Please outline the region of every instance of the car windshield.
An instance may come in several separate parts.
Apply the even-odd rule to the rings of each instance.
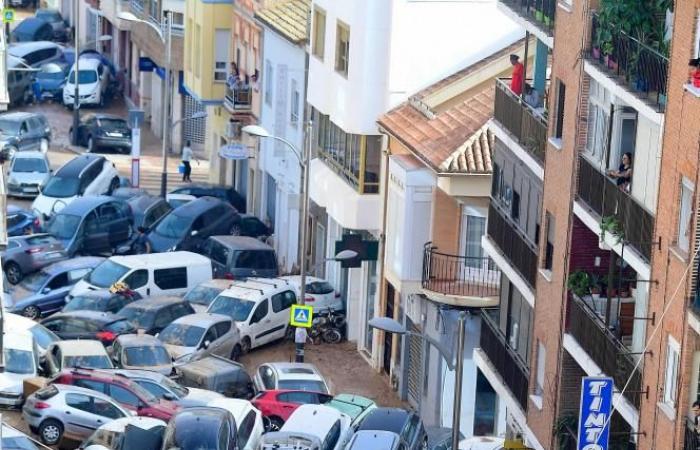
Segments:
[[[28,437],[20,436],[14,436],[12,437],[3,437],[1,441],[1,448],[4,450],[40,450]]]
[[[48,22],[59,22],[63,21],[61,16],[58,12],[54,11],[37,11],[36,13],[36,17]]]
[[[149,329],[155,321],[156,315],[155,310],[141,308],[132,306],[128,306],[119,311],[119,315],[126,318],[130,322],[137,328]]]
[[[155,229],[156,233],[162,236],[170,238],[179,238],[185,235],[188,231],[194,218],[190,216],[182,216],[172,213],[166,216],[157,226]]]
[[[162,347],[154,346],[145,346],[141,347],[131,347],[125,349],[125,358],[124,363],[129,366],[136,366],[140,367],[147,366],[152,366],[165,365],[170,363],[171,359],[166,349]]]
[[[214,450],[222,448],[219,444],[219,428],[215,426],[197,426],[197,422],[190,422],[190,424],[182,426],[167,426],[162,449],[171,450]]]
[[[61,340],[59,337],[49,330],[42,325],[36,324],[29,329],[35,339],[38,346],[45,349],[53,342],[57,342]]]
[[[24,278],[20,284],[21,287],[28,291],[33,292],[37,292],[41,289],[51,276],[50,274],[42,270],[34,273]]]
[[[191,290],[184,296],[184,300],[196,304],[202,305],[209,306],[216,297],[223,289],[218,288],[203,286],[197,286]]]
[[[81,221],[81,217],[79,216],[68,214],[56,214],[50,222],[48,229],[48,233],[59,239],[69,239],[73,237]]]
[[[11,171],[17,173],[31,173],[35,172],[42,173],[48,173],[48,167],[45,160],[37,158],[14,158]]]
[[[8,348],[5,348],[4,352],[5,360],[5,371],[7,372],[19,374],[33,374],[35,370],[33,354],[31,351]]]
[[[235,321],[243,322],[247,319],[255,305],[255,302],[223,295],[219,295],[211,304],[207,312],[226,315],[230,317]]]
[[[306,293],[311,294],[315,294],[320,295],[332,293],[334,292],[334,288],[326,281],[315,281],[307,284]]]
[[[98,121],[98,125],[106,131],[128,131],[128,127],[126,121],[121,119],[99,118]]]
[[[78,76],[79,84],[91,84],[97,82],[97,72],[94,70],[80,70]],[[74,84],[75,82],[75,71],[71,70],[69,77],[69,83]]]
[[[134,330],[132,323],[125,319],[120,319],[122,320],[117,320],[113,322],[106,325],[105,328],[106,331],[110,331],[117,334],[125,333]]]
[[[86,296],[75,296],[62,309],[63,312],[67,312],[81,310],[106,311],[109,301],[107,298]]]
[[[278,385],[278,389],[289,390],[297,390],[319,392],[326,393],[327,389],[323,382],[312,380],[279,380]]]
[[[76,177],[67,178],[58,176],[51,177],[42,191],[42,194],[49,197],[60,198],[71,197],[77,195],[79,190],[80,180]]]
[[[190,347],[194,347],[198,345],[203,335],[206,330],[201,327],[186,324],[171,323],[157,336],[164,343],[176,346]]]
[[[167,389],[174,393],[178,398],[182,398],[186,396],[189,392],[187,388],[180,385],[171,379],[166,377],[164,377],[161,382]]]
[[[121,279],[129,270],[129,268],[120,264],[114,262],[108,259],[99,264],[96,268],[85,277],[86,281],[95,286],[103,288],[108,288]]]
[[[105,448],[114,448],[117,443],[122,435],[122,433],[120,432],[103,429],[97,429],[81,446],[81,448],[88,448],[92,446],[101,446]]]
[[[65,356],[63,359],[63,363],[62,367],[77,367],[101,369],[109,369],[113,368],[108,356],[104,355],[83,355],[81,356]]]
[[[20,127],[20,122],[0,118],[0,133],[8,135],[18,135]]]

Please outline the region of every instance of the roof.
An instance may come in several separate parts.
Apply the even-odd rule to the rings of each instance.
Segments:
[[[144,430],[148,430],[160,426],[165,427],[166,423],[161,420],[149,417],[136,416],[134,417],[126,417],[110,421],[101,426],[99,429],[116,432],[124,432],[128,425],[135,426]]]
[[[66,163],[58,170],[57,175],[64,177],[76,177],[88,166],[98,161],[105,161],[104,157],[100,155],[88,154],[83,154],[76,157]]]
[[[157,346],[164,347],[164,344],[158,339],[154,336],[145,334],[124,334],[117,337],[117,340],[123,348],[132,347]]]
[[[99,257],[79,257],[53,263],[41,270],[51,274],[57,273],[73,269],[90,267],[90,268],[94,267],[106,259],[105,258]]]
[[[207,403],[207,405],[205,406],[222,408],[230,412],[234,417],[237,424],[241,423],[245,416],[253,407],[249,400],[230,398],[218,398]]]
[[[71,312],[55,314],[49,317],[49,320],[56,318],[65,317],[72,317],[84,319],[98,322],[103,323],[109,323],[114,322],[120,320],[124,320],[124,318],[113,313],[89,310],[77,310]]]
[[[220,235],[210,237],[228,246],[235,247],[242,250],[273,250],[273,248],[267,244],[255,238],[243,236]]]
[[[192,289],[199,287],[209,287],[218,288],[222,290],[229,288],[232,284],[234,280],[222,279],[213,279],[204,281],[196,285]]]
[[[116,375],[119,375],[131,379],[136,379],[138,378],[151,380],[160,383],[166,376],[158,372],[148,370],[136,369],[124,369],[121,368],[117,369],[103,369],[103,371],[108,371]]]
[[[22,159],[40,159],[45,160],[47,159],[46,154],[40,151],[20,151],[22,152],[17,152],[13,158],[13,160]]]
[[[255,17],[261,22],[276,31],[290,41],[297,44],[304,43],[307,39],[311,0],[286,0],[277,3],[270,7],[257,11]]]
[[[109,259],[116,263],[129,266],[133,268],[142,268],[163,266],[164,267],[171,267],[179,263],[190,266],[196,263],[206,263],[210,264],[210,260],[206,257],[196,253],[185,251],[175,251],[177,252],[157,253],[135,255],[113,256]]]
[[[105,196],[84,196],[75,199],[57,213],[57,214],[79,215],[81,216],[85,213],[90,211],[99,206],[106,203],[119,200]]]
[[[242,299],[258,301],[262,299],[265,295],[283,288],[288,289],[293,286],[285,280],[277,278],[249,278],[241,280],[227,280],[229,284],[218,294],[225,297],[233,297]]]
[[[210,208],[217,205],[224,203],[223,201],[217,198],[208,196],[204,196],[195,199],[178,207],[173,210],[173,213],[179,216],[188,216],[197,214]]]
[[[185,303],[182,297],[174,296],[154,296],[132,302],[124,308],[134,309],[136,308],[145,309],[155,309],[160,308],[164,306],[176,303]]]
[[[5,120],[11,120],[20,121],[32,117],[37,116],[38,114],[27,112],[15,111],[17,112],[11,112],[0,114],[0,119]]]
[[[368,414],[359,426],[358,430],[379,430],[390,431],[396,433],[401,433],[408,418],[410,413],[409,412],[399,408],[387,408],[383,407],[374,409]]]
[[[400,438],[398,434],[386,431],[370,431],[366,430],[364,431],[360,431],[355,434],[352,440],[352,445],[347,448],[354,450],[359,450],[369,448],[380,448],[391,449]]]
[[[297,431],[311,434],[322,440],[325,439],[328,432],[337,420],[344,418],[349,422],[349,418],[345,415],[336,409],[323,405],[304,404],[299,406],[289,417],[280,430],[281,432]],[[314,426],[309,426],[312,422]]]
[[[49,48],[56,48],[63,49],[64,47],[54,42],[48,41],[33,41],[29,42],[18,42],[11,44],[8,48],[8,54],[18,57],[23,58],[29,53],[37,50]],[[43,19],[39,19],[43,21]]]
[[[138,195],[127,200],[127,202],[132,209],[136,209],[142,211],[144,211],[150,207],[155,204],[161,203],[166,201],[161,197],[154,196],[148,195]],[[138,188],[120,188],[123,189],[140,189]]]
[[[196,326],[200,326],[207,327],[215,323],[222,321],[231,321],[232,319],[228,316],[217,314],[202,312],[204,313],[198,313],[182,316],[174,321],[173,323],[184,324]]]
[[[91,340],[83,339],[81,340],[65,340],[56,342],[52,344],[60,347],[64,357],[67,356],[86,356],[98,354],[101,355],[106,355],[105,349],[102,343],[96,340]]]

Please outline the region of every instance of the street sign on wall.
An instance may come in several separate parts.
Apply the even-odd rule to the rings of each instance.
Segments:
[[[613,391],[614,379],[607,377],[583,377],[582,384],[581,399],[579,417],[577,450],[607,450],[608,448]]]
[[[249,158],[250,154],[248,147],[240,143],[233,143],[222,146],[218,153],[221,158],[229,160],[245,160]]]

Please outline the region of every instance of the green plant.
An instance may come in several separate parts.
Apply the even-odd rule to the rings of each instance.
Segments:
[[[590,292],[591,282],[590,276],[586,271],[577,270],[569,274],[567,281],[567,288],[578,297],[582,297],[586,295]]]
[[[576,443],[576,430],[578,426],[578,418],[573,415],[567,415],[558,418],[554,425],[554,433],[557,438],[558,444],[558,449],[563,450],[568,449]]]
[[[620,221],[616,217],[611,215],[603,218],[600,225],[601,233],[601,240],[605,240],[605,234],[609,233],[617,238],[616,240],[616,244],[621,243],[624,238],[624,230],[622,225]]]

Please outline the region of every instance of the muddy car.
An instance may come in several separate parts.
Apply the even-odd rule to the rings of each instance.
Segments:
[[[243,366],[239,363],[215,356],[210,356],[200,360],[191,362],[176,367],[177,381],[182,385],[188,387],[208,390],[220,393],[228,397],[248,399],[254,397],[255,391],[253,382]]]

